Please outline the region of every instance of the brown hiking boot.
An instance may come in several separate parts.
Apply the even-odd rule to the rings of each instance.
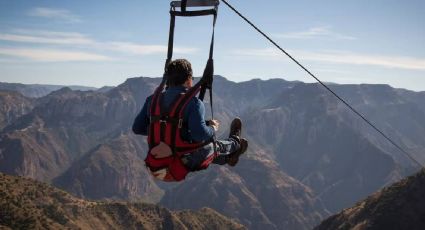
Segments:
[[[240,118],[239,119],[238,117],[234,119],[231,124],[230,129],[229,137],[235,136],[240,137],[241,137],[242,126],[242,122]]]
[[[238,162],[240,155],[244,154],[246,151],[248,147],[248,142],[246,139],[242,138],[240,140],[240,148],[236,151],[228,155],[228,156],[226,159],[226,163],[231,166],[234,167]]]

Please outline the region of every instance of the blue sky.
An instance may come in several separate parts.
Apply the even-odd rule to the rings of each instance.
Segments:
[[[169,1],[161,0],[126,1],[79,1],[0,0],[0,81],[9,82],[91,86],[118,85],[127,78],[141,76],[158,77],[162,75],[168,37]],[[345,1],[330,0],[314,1],[301,0],[295,1],[273,0],[266,1],[228,0],[300,61],[323,81],[341,83],[379,83],[425,92],[425,1],[419,0],[367,0]],[[310,82],[314,81],[297,66],[279,52],[225,6],[221,3],[216,32],[215,72],[233,81],[244,81],[256,78],[280,78]],[[175,58],[188,58],[193,63],[195,75],[201,75],[207,57],[211,26],[211,18],[177,19],[175,47]]]

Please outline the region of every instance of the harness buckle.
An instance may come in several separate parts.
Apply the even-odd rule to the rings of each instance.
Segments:
[[[159,122],[162,123],[167,123],[168,117],[169,116],[162,116],[161,118],[160,116]]]
[[[181,129],[183,124],[183,119],[179,119],[178,124],[178,128]]]

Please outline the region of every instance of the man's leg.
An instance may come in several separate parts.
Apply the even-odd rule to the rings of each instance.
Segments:
[[[203,161],[209,157],[214,153],[214,147],[213,142],[209,144],[204,146],[196,151],[192,153],[186,154],[183,158],[184,163],[190,171],[196,171]],[[226,164],[226,157],[239,149],[239,140],[236,138],[229,138],[225,140],[218,140],[215,142],[218,155],[213,161],[212,163],[222,165]]]
[[[227,163],[227,159],[230,154],[236,151],[240,148],[239,141],[240,140],[235,137],[231,137],[225,140],[218,140],[214,143],[216,143],[216,150],[218,154],[218,156],[214,159],[212,163],[216,164],[223,165]]]
[[[221,140],[216,142],[217,146],[217,150],[219,154],[212,163],[223,165],[227,163],[231,166],[235,166],[239,160],[239,156],[247,150],[248,146],[248,140],[241,138],[242,126],[242,122],[240,118],[235,118],[231,124],[229,136],[228,140]]]
[[[230,130],[229,138],[224,140],[215,140],[216,149],[218,156],[214,158],[212,163],[221,165],[228,164],[231,166],[235,166],[239,160],[239,156],[244,153],[247,149],[248,143],[246,139],[240,137],[241,135],[242,122],[239,118],[235,118],[232,122]],[[183,158],[184,163],[188,169],[192,171],[196,171],[205,159],[214,154],[214,147],[213,142],[207,145],[192,153],[186,154]]]
[[[185,154],[182,159],[186,167],[191,171],[195,171],[199,169],[199,167],[205,159],[207,159],[210,155],[214,154],[214,149],[213,142],[209,144],[204,146],[196,151],[192,153]]]
[[[226,157],[226,163],[231,166],[233,167],[234,166],[238,163],[240,155],[242,155],[247,150],[248,146],[248,142],[245,138],[241,138],[242,128],[242,122],[240,118],[236,118],[232,121],[230,129],[229,138],[233,138],[237,140],[239,145],[237,150],[233,152],[232,152],[227,156]]]

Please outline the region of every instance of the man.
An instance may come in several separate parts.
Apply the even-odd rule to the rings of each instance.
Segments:
[[[185,154],[182,158],[185,167],[190,171],[200,170],[200,166],[206,159],[214,154],[214,145],[213,140],[215,133],[219,128],[220,123],[216,120],[205,121],[205,108],[203,102],[194,96],[188,103],[183,112],[183,122],[180,134],[184,141],[190,143],[209,143],[190,153]],[[165,108],[170,108],[177,97],[186,92],[193,86],[193,79],[191,63],[184,59],[178,59],[171,62],[167,67],[166,73],[168,77],[167,81],[169,89],[162,93],[162,106]],[[216,155],[211,163],[223,165],[227,164],[231,166],[235,166],[239,160],[239,156],[247,150],[248,144],[247,140],[241,137],[241,132],[242,124],[240,119],[237,118],[232,121],[230,133],[228,139],[215,141],[215,145]],[[150,108],[152,101],[152,96],[147,98],[141,111],[137,116],[133,125],[133,133],[147,136],[151,117]]]

